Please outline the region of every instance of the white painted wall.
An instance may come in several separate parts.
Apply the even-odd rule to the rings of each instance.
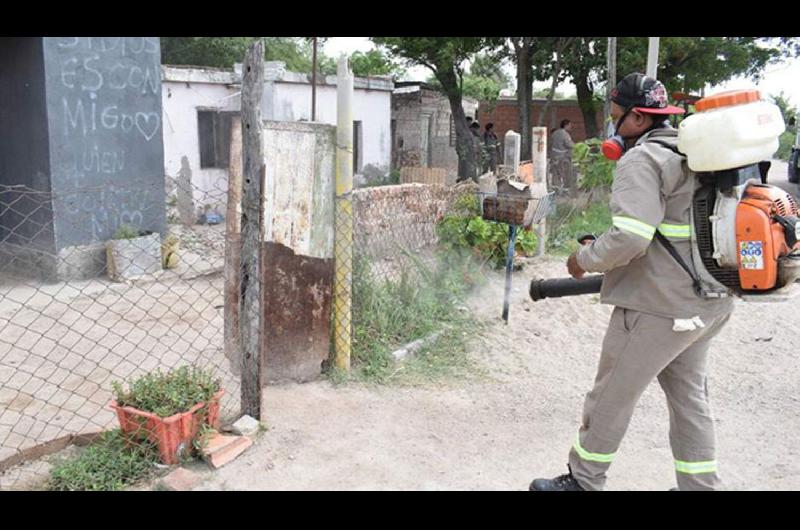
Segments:
[[[353,121],[362,121],[362,150],[359,167],[353,169],[357,174],[364,166],[373,165],[388,173],[391,157],[391,91],[381,90],[368,90],[356,88],[354,92],[353,109]],[[274,119],[278,121],[310,121],[311,113],[311,86],[306,84],[275,82],[274,101]],[[328,85],[317,86],[316,121],[336,126],[336,87]]]
[[[163,131],[165,170],[166,175],[175,178],[181,170],[181,158],[186,155],[192,174],[193,195],[196,208],[209,204],[221,208],[220,213],[224,213],[225,198],[227,193],[227,170],[215,168],[201,168],[197,116],[198,110],[207,110],[238,111],[241,105],[237,89],[228,87],[224,84],[216,84],[162,80]]]
[[[200,168],[200,155],[197,110],[239,111],[241,105],[239,79],[237,72],[172,67],[164,65],[162,73],[163,137],[166,175],[175,179],[181,170],[181,158],[186,155],[192,174],[193,196],[196,210],[209,203],[223,213],[227,189],[227,169]],[[354,91],[353,120],[362,122],[361,149],[358,172],[370,165],[385,173],[389,171],[391,160],[391,81],[369,81],[358,78],[356,83],[389,86],[383,89],[356,87]],[[299,121],[310,121],[311,107],[311,84],[297,81],[305,76],[279,70],[272,79],[267,76],[262,101],[262,115],[265,120],[294,122]],[[317,86],[317,122],[336,126],[336,95],[335,76],[318,81],[323,84]]]

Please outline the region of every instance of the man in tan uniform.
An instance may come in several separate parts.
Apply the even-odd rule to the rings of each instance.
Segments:
[[[567,259],[568,272],[577,279],[587,272],[605,272],[600,301],[615,306],[604,340],[593,390],[586,396],[581,424],[569,455],[569,472],[554,479],[535,479],[530,486],[531,491],[601,490],[639,398],[653,379],[657,378],[667,398],[670,420],[669,436],[679,490],[719,489],[720,485],[715,454],[714,422],[708,405],[707,372],[709,344],[727,322],[734,304],[731,298],[703,299],[695,291],[693,280],[657,238],[665,236],[692,269],[690,211],[696,180],[687,168],[685,158],[673,150],[677,142],[677,131],[664,122],[668,115],[683,113],[682,109],[668,105],[664,84],[641,74],[629,74],[612,91],[612,116],[617,124],[617,138],[623,154],[615,170],[610,204],[614,226],[597,239],[585,245]]]
[[[550,144],[551,154],[551,166],[553,186],[566,192],[567,191],[574,196],[577,190],[575,180],[575,175],[573,167],[572,158],[574,143],[571,137],[572,124],[570,120],[565,119],[560,122],[560,128],[556,130],[552,133]]]

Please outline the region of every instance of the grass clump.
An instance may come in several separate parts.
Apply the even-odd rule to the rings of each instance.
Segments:
[[[445,330],[431,348],[438,351],[437,345],[446,344],[445,335],[468,328],[472,319],[463,303],[465,296],[483,277],[478,265],[467,256],[453,252],[438,256],[434,265],[424,263],[412,254],[405,254],[410,266],[403,268],[398,277],[375,277],[370,261],[362,257],[354,260],[353,309],[353,365],[358,377],[373,382],[387,382],[398,371],[391,353],[396,349],[410,342],[427,337],[438,331]],[[343,381],[343,375],[334,371],[331,378],[336,384]]]
[[[58,462],[50,472],[50,478],[47,489],[54,491],[112,491],[119,490],[136,482],[150,477],[156,469],[154,465],[158,462],[158,451],[154,444],[144,441],[134,444],[127,444],[124,436],[119,429],[102,434],[99,440],[84,450],[76,457]]]

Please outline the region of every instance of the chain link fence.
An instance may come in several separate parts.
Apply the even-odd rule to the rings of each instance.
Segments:
[[[0,489],[26,488],[29,468],[21,463],[62,447],[79,435],[95,433],[118,427],[116,414],[110,407],[113,381],[127,383],[153,370],[169,371],[184,366],[206,369],[224,388],[219,413],[223,419],[234,418],[240,410],[240,385],[224,350],[224,288],[225,224],[223,220],[227,191],[224,185],[204,190],[167,178],[166,203],[138,201],[142,196],[164,197],[164,190],[135,188],[83,189],[72,195],[58,195],[21,186],[0,186],[0,405]],[[156,227],[164,227],[163,238]]]
[[[218,425],[239,415],[241,387],[238,367],[232,365],[225,347],[226,241],[225,219],[227,183],[202,190],[183,180],[167,178],[166,202],[137,203],[130,198],[149,194],[140,188],[84,189],[76,196],[60,196],[17,186],[0,188],[0,394],[0,489],[25,489],[47,466],[23,464],[92,435],[122,426],[126,436],[104,434],[106,446],[124,444],[165,462],[154,442],[160,428],[154,418],[128,416],[109,406],[118,392],[111,383],[119,382],[128,390],[132,382],[157,370],[165,372],[184,367],[207,370],[198,376],[214,394],[210,379],[217,380],[225,393],[200,411],[204,415],[183,427],[195,433],[203,422]],[[509,226],[491,221],[522,220],[528,208],[525,203],[506,213],[495,204],[493,212],[481,212],[485,199],[474,183],[455,186],[412,184],[356,189],[338,207],[336,234],[352,232],[336,246],[336,282],[349,289],[349,307],[333,308],[333,347],[349,346],[355,370],[380,378],[392,368],[392,355],[412,342],[457,330],[470,318],[463,300],[483,279],[495,256],[505,257]],[[72,244],[82,234],[93,243],[62,245],[62,235],[72,230]],[[519,252],[530,253],[531,232],[519,237]],[[152,377],[143,382],[140,391],[166,385]],[[187,384],[193,372],[179,373],[177,384]],[[165,220],[163,236],[158,229],[159,218]],[[341,259],[341,251],[352,253],[350,259]]]
[[[469,317],[464,298],[484,280],[491,260],[486,245],[493,245],[488,241],[467,240],[467,226],[480,216],[478,185],[469,182],[451,186],[410,183],[401,185],[358,189],[353,192],[353,265],[352,278],[353,353],[354,365],[363,374],[380,378],[395,370],[392,360],[402,357],[410,344],[428,341],[466,325]]]

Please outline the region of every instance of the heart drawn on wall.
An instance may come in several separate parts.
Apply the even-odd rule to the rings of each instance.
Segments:
[[[158,130],[160,125],[160,117],[158,113],[150,112],[152,113],[137,112],[135,118],[135,123],[137,128],[148,142],[151,140]]]

